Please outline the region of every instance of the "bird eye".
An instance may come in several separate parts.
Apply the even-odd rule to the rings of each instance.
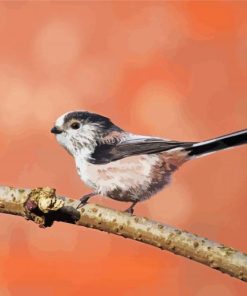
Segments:
[[[75,129],[75,130],[80,128],[80,123],[76,122],[75,122],[71,124],[71,128],[74,129]]]

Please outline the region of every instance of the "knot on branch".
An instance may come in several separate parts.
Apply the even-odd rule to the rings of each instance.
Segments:
[[[25,204],[26,215],[27,219],[33,220],[36,223],[41,227],[46,227],[52,225],[54,221],[54,217],[53,213],[61,209],[64,205],[64,200],[56,196],[56,190],[48,187],[42,188],[36,188],[31,191],[28,196],[27,200]]]

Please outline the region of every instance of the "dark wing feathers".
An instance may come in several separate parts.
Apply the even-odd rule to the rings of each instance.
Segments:
[[[132,138],[125,140],[118,143],[112,144],[98,144],[94,152],[91,156],[90,162],[96,164],[104,164],[124,158],[130,156],[138,155],[143,154],[148,154],[157,153],[161,152],[180,147],[188,148],[194,143],[188,142],[168,141],[160,139],[154,138]]]

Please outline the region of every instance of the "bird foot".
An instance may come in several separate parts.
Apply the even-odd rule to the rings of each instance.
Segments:
[[[125,212],[131,214],[135,213],[134,212],[134,209],[131,207],[127,209],[123,212]]]
[[[131,206],[124,211],[125,212],[131,214],[135,213],[134,212],[134,208],[137,203],[138,202],[133,202]]]
[[[80,202],[77,207],[77,209],[78,209],[82,207],[86,204],[87,204],[88,200],[93,196],[97,194],[93,192],[94,193],[91,193],[87,194],[80,198]]]

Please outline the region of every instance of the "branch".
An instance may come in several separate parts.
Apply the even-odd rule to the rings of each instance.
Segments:
[[[56,196],[54,189],[48,188],[24,189],[20,189],[4,186],[0,186],[0,213],[4,213],[21,216],[36,223],[41,227],[51,226],[55,220],[96,229],[111,233],[142,242],[190,259],[196,261],[246,282],[247,280],[247,255],[231,248],[176,228],[155,222],[143,217],[139,217],[93,204],[88,204],[77,210],[78,200],[71,199],[66,197]]]

